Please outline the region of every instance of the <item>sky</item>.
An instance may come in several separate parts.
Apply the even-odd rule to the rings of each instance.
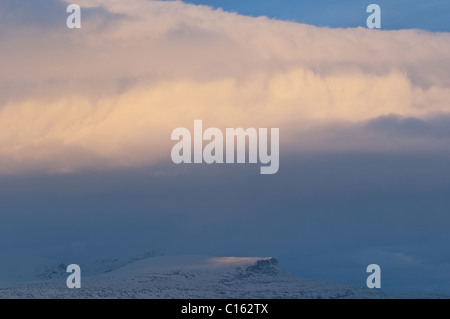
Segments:
[[[366,27],[367,14],[366,9],[372,3],[380,5],[382,12],[382,28],[391,30],[406,29],[420,29],[438,32],[450,32],[449,22],[450,17],[448,0],[432,0],[428,1],[412,0],[383,0],[379,1],[361,0],[319,0],[313,1],[267,0],[263,1],[253,0],[189,0],[184,2],[200,5],[207,5],[216,8],[221,8],[226,11],[233,12],[248,16],[265,16],[282,20],[287,20],[324,27],[341,28]]]
[[[82,9],[82,29],[67,29],[67,3],[57,0],[47,2],[0,0],[0,250],[64,259],[72,263],[85,258],[157,249],[167,254],[200,254],[220,256],[273,256],[283,267],[301,277],[345,282],[365,286],[367,264],[381,265],[383,288],[401,290],[450,289],[449,216],[450,103],[450,5],[443,1],[381,1],[382,31],[365,28],[366,13],[361,1],[295,1],[257,1],[207,1],[213,7],[178,1],[77,1]],[[174,128],[185,127],[192,130],[195,119],[201,119],[205,128],[280,128],[280,170],[274,175],[259,175],[259,164],[174,164],[169,157],[174,143],[170,138]]]

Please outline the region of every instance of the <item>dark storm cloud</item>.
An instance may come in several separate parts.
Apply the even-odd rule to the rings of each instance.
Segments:
[[[412,117],[405,117],[394,115],[381,116],[375,119],[371,120],[366,124],[365,128],[371,131],[386,135],[407,137],[412,138],[430,138],[446,139],[450,138],[450,115],[446,114],[441,114],[441,115],[428,119],[420,119]]]
[[[67,17],[66,12],[67,4],[59,0],[49,0],[43,1],[23,0],[19,1],[13,0],[2,0],[0,3],[0,25],[3,28],[21,28],[19,27],[49,28],[64,25]]]

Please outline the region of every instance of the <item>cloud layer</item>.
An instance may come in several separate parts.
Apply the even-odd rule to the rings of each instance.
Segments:
[[[78,1],[82,8],[82,29],[70,30],[65,27],[66,11],[54,12],[65,7],[56,2],[48,10],[49,19],[58,16],[62,23],[59,27],[49,28],[49,22],[22,23],[24,14],[11,3],[6,28],[0,29],[0,128],[0,173],[36,171],[45,172],[67,172],[89,169],[150,165],[170,159],[170,131],[181,126],[192,128],[194,119],[202,119],[205,126],[226,127],[279,127],[284,150],[296,151],[350,149],[385,151],[399,147],[445,149],[449,144],[448,133],[435,133],[445,127],[439,119],[450,111],[450,33],[427,33],[419,30],[385,31],[363,29],[331,29],[269,19],[247,17],[202,6],[189,5],[178,1],[170,2],[134,0],[126,1],[99,0],[95,1]]]

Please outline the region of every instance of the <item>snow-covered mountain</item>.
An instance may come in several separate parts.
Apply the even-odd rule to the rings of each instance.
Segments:
[[[37,276],[29,281],[0,288],[0,298],[200,298],[224,298],[228,299],[239,298],[249,299],[296,298],[449,298],[450,294],[436,293],[389,293],[333,282],[303,279],[293,275],[283,269],[274,258],[207,257],[203,256],[163,256],[149,253],[140,257],[124,260],[118,258],[101,260],[90,264],[80,265],[82,270],[82,289],[67,289],[66,282],[65,264],[57,263],[41,268],[41,272],[33,272]]]

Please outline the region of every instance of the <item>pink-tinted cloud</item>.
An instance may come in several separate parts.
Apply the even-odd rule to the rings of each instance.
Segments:
[[[359,128],[372,119],[391,114],[422,119],[450,112],[450,35],[446,33],[430,33],[417,30],[399,31],[385,31],[362,29],[331,29],[261,18],[246,17],[203,6],[188,5],[178,1],[170,2],[134,0],[126,1],[78,1],[85,11],[103,13],[86,15],[80,30],[21,27],[18,20],[15,30],[2,31],[0,47],[0,87],[4,87],[0,101],[0,172],[47,171],[55,172],[88,169],[151,165],[170,158],[170,132],[178,126],[192,127],[194,119],[202,119],[205,126],[226,127],[279,127],[284,149],[299,151],[348,148],[381,150],[395,148],[411,136],[402,136],[384,145],[385,136]],[[415,140],[411,147],[419,147],[425,143]],[[333,141],[323,137],[333,134]],[[433,145],[442,148],[441,141]]]

